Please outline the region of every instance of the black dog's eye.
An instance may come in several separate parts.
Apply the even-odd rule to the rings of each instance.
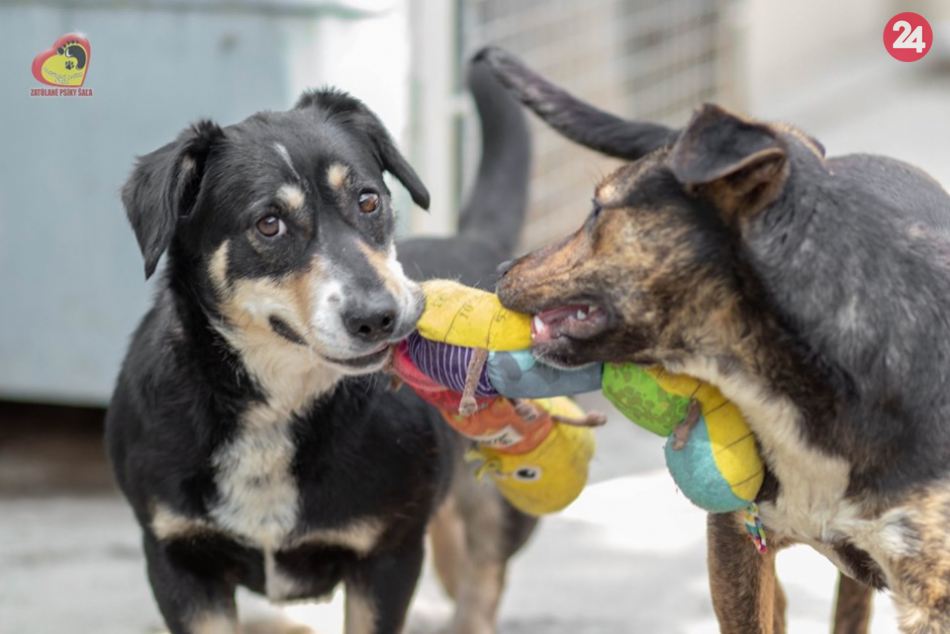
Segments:
[[[363,191],[359,197],[359,206],[362,213],[373,213],[379,208],[379,195],[372,191]]]
[[[259,233],[266,237],[272,238],[286,233],[287,228],[285,224],[281,219],[274,215],[269,215],[258,220],[256,227]]]

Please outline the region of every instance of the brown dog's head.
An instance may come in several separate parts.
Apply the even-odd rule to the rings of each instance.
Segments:
[[[632,161],[603,180],[596,188],[592,210],[582,228],[562,242],[537,251],[506,265],[497,289],[502,303],[512,309],[533,314],[534,354],[558,366],[575,366],[595,362],[632,361],[643,364],[675,362],[697,354],[721,356],[725,348],[742,339],[750,321],[741,317],[750,309],[746,286],[755,283],[746,272],[738,235],[753,217],[784,195],[792,163],[817,168],[823,165],[823,147],[796,129],[755,123],[711,104],[700,107],[682,132],[656,125],[624,121],[576,100],[499,50],[491,49],[483,53],[499,77],[521,100],[565,136],[600,152]]]

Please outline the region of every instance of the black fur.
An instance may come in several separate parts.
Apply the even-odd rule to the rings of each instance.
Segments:
[[[318,180],[332,161],[341,160],[358,172],[352,176],[385,192],[380,172],[389,170],[407,186],[417,204],[428,205],[428,192],[373,114],[354,98],[332,91],[306,93],[293,111],[256,114],[240,124],[222,129],[209,121],[194,125],[173,142],[139,161],[122,194],[150,276],[166,248],[169,256],[154,305],[134,333],[107,416],[106,443],[117,481],[141,524],[151,587],[172,634],[192,631],[195,620],[209,614],[234,619],[234,591],[238,585],[263,593],[267,584],[264,553],[259,545],[219,524],[211,512],[223,497],[215,478],[222,466],[218,453],[240,434],[243,414],[256,405],[267,405],[272,397],[248,370],[241,352],[216,327],[226,319],[207,268],[212,254],[228,240],[227,283],[261,277],[280,282],[324,251],[354,249],[357,238],[370,245],[386,245],[393,233],[392,213],[388,206],[371,218],[343,207]],[[351,376],[312,400],[286,421],[293,447],[290,473],[299,493],[295,525],[273,558],[295,586],[283,599],[323,597],[341,582],[373,603],[376,633],[400,632],[422,563],[424,531],[434,509],[447,492],[464,446],[436,412],[407,389],[391,393],[386,375]],[[435,274],[480,279],[512,250],[526,210],[527,169],[514,167],[502,175],[485,166],[475,186],[462,234],[448,240],[407,240],[400,248],[407,270],[420,279]],[[506,153],[527,157],[528,138],[517,104],[497,105],[505,95],[486,72],[475,72],[471,86],[480,104],[493,103],[493,109],[480,109],[486,142],[485,162],[493,162]],[[315,213],[303,219],[287,214],[286,223],[296,223],[277,249],[246,235],[295,168]],[[292,544],[293,539],[321,529],[344,528],[353,521],[368,518],[381,523],[381,534],[366,554],[329,543]],[[163,539],[153,523],[159,505],[196,524],[187,534]],[[499,546],[508,556],[523,543],[534,522],[509,510],[510,542]],[[275,345],[299,345],[304,337],[280,318],[270,318]],[[472,225],[500,214],[496,204],[504,204],[505,220],[475,236]],[[352,265],[349,275],[361,285],[372,272]],[[293,166],[286,165],[272,146],[279,141],[293,158]],[[253,485],[267,491],[272,484],[263,472]],[[352,252],[336,261],[355,263]]]

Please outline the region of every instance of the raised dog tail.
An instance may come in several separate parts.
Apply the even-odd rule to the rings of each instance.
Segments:
[[[460,213],[459,224],[459,236],[483,241],[497,252],[497,261],[511,258],[517,247],[526,216],[531,165],[531,142],[525,115],[521,106],[495,77],[485,60],[479,54],[470,64],[468,82],[477,107],[481,126],[482,152],[476,180]]]

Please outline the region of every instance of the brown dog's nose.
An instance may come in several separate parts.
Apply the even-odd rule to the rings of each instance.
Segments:
[[[503,262],[497,266],[496,271],[499,278],[501,278],[505,276],[515,264],[515,260],[514,259]]]

